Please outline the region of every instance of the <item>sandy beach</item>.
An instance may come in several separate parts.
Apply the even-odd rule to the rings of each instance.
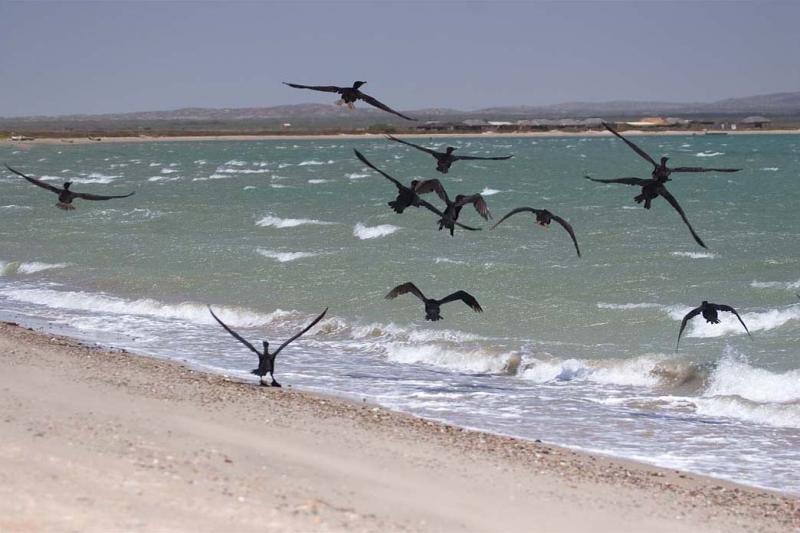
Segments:
[[[354,139],[372,140],[385,138],[385,134],[363,133],[343,133],[341,134],[297,134],[275,135],[253,134],[154,136],[112,136],[102,137],[96,140],[85,137],[56,137],[36,138],[26,141],[13,141],[8,138],[0,140],[0,145],[9,145],[22,146],[40,144],[73,145],[113,143],[180,142],[221,141],[307,140]],[[450,132],[446,133],[399,133],[395,135],[404,138],[538,138],[557,137],[612,137],[609,131],[562,131],[554,130],[543,132],[495,132],[473,133]],[[647,131],[641,130],[626,130],[624,134],[634,136],[702,136],[706,134],[702,131],[670,130]],[[729,135],[799,135],[800,130],[757,130],[725,131]]]
[[[0,325],[0,428],[0,531],[257,531],[639,531],[787,531],[800,529],[800,499],[712,479],[564,449],[544,443],[522,441],[434,423],[359,402],[285,389],[268,389],[187,368],[176,363],[83,345],[75,340],[34,332],[9,323]]]

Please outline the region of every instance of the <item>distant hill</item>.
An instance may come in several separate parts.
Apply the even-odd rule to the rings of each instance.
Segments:
[[[161,131],[206,130],[211,131],[275,129],[288,122],[297,129],[367,128],[371,126],[388,125],[407,127],[417,125],[362,104],[354,111],[333,104],[304,104],[246,108],[186,108],[173,110],[93,115],[77,115],[0,118],[0,130],[85,131],[111,131],[117,129],[146,131],[151,129]],[[421,109],[404,111],[420,120],[461,121],[469,118],[524,119],[539,118],[554,119],[599,117],[610,118],[637,117],[653,115],[696,117],[763,115],[770,117],[800,117],[800,91],[728,99],[707,103],[645,102],[641,101],[570,102],[544,106],[502,106],[466,111],[444,108]]]

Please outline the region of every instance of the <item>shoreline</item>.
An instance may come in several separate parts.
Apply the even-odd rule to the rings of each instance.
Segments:
[[[365,403],[293,389],[266,389],[221,375],[198,371],[175,361],[86,346],[77,340],[3,323],[0,327],[0,391],[4,438],[0,443],[0,530],[85,528],[89,530],[146,528],[212,530],[236,525],[241,530],[310,531],[490,530],[525,531],[535,522],[548,531],[674,531],[777,531],[800,527],[800,500],[794,496],[621,459],[446,425]],[[194,505],[197,498],[209,507]]]
[[[67,146],[72,145],[131,143],[164,142],[242,141],[263,141],[282,140],[286,141],[327,140],[339,139],[348,140],[364,139],[369,140],[384,140],[384,133],[342,133],[340,134],[239,134],[156,136],[110,136],[95,140],[84,137],[51,137],[22,141],[13,141],[9,139],[0,139],[0,146],[53,145]],[[590,130],[578,132],[553,130],[545,132],[501,132],[467,133],[450,132],[446,133],[397,133],[396,136],[404,138],[548,138],[571,137],[612,137],[611,132]],[[632,136],[706,136],[705,131],[671,130],[655,131],[625,130],[624,134]],[[727,135],[800,135],[800,129],[793,130],[765,130],[723,131]],[[720,136],[715,130],[711,136]]]

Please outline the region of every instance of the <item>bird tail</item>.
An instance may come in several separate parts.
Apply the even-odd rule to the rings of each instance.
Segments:
[[[69,210],[73,210],[76,208],[72,205],[67,203],[59,202],[55,204],[58,208],[66,211]]]
[[[392,201],[388,202],[388,204],[395,212],[399,214],[403,213],[404,209],[405,208],[400,206],[398,201]]]

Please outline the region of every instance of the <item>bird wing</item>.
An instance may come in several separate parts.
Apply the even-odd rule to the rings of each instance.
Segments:
[[[440,155],[440,152],[409,142],[387,134],[386,137],[391,140],[404,144],[425,152],[435,156]]]
[[[567,231],[571,238],[575,246],[578,257],[581,257],[581,253],[579,249],[578,243],[573,229],[571,225],[567,221],[560,217],[551,213],[551,218],[558,223]]]
[[[597,182],[604,183],[617,183],[636,186],[643,186],[651,182],[651,180],[634,177],[627,177],[612,179],[603,179],[593,178],[589,176],[585,176],[586,179]]]
[[[676,345],[676,351],[677,351],[681,336],[689,320],[696,316],[702,311],[702,307],[699,307],[692,310],[684,316],[682,320]]]
[[[530,212],[536,214],[542,211],[541,210],[529,207],[521,207],[512,210],[500,219],[497,223],[493,225],[491,229],[494,229],[500,224],[508,218],[515,214],[522,212]]]
[[[744,328],[748,335],[752,338],[752,336],[743,320],[736,310],[732,307],[727,305],[721,304],[713,304],[716,309],[720,311],[724,311],[733,313],[738,319]]]
[[[93,200],[97,201],[113,199],[120,198],[124,198],[132,196],[136,192],[132,192],[126,195],[98,195],[87,193],[72,193],[76,198],[80,198],[86,200]]]
[[[418,183],[414,190],[418,194],[426,194],[430,192],[435,192],[443,202],[449,203],[449,198],[443,186],[439,180],[434,178],[434,179],[425,180]]]
[[[480,231],[483,229],[465,225],[456,221],[454,223],[455,225],[460,227],[463,229],[471,231]]]
[[[342,89],[337,86],[312,86],[283,82],[286,85],[294,88],[315,90],[317,91],[338,93]]]
[[[361,100],[375,107],[396,115],[407,120],[416,121],[417,119],[412,118],[396,111],[379,101],[373,97],[366,94],[360,91],[357,91],[359,95]]]
[[[670,169],[672,173],[688,173],[711,172],[737,172],[742,169],[722,168],[714,168],[692,167],[678,167]]]
[[[312,322],[305,328],[282,344],[274,351],[272,355],[273,359],[277,356],[279,352],[292,342],[310,330],[314,326],[324,317],[328,310],[327,306],[326,309]]]
[[[677,201],[663,185],[658,185],[657,192],[666,199],[679,214],[689,229],[696,242],[703,248],[707,248],[707,247],[696,233],[689,222],[683,210]]]
[[[639,155],[644,159],[649,162],[655,166],[659,166],[652,158],[652,157],[635,144],[627,139],[619,133],[607,123],[603,122],[603,126],[609,131],[616,136],[622,140]]]
[[[31,183],[40,187],[48,190],[57,194],[61,193],[63,189],[53,186],[42,181],[38,179],[30,177],[14,169],[7,165],[5,165],[8,170],[15,174],[22,177]]]
[[[476,312],[482,312],[483,310],[477,300],[471,295],[463,290],[459,290],[440,300],[439,299],[439,304],[442,305],[446,303],[458,300],[461,300],[472,309]]]
[[[260,357],[263,355],[249,342],[221,321],[213,311],[209,305],[208,307],[209,311],[213,317],[226,331]]]
[[[470,203],[473,204],[477,212],[486,220],[492,218],[485,200],[480,194],[475,194],[467,196],[462,195],[456,198],[455,203],[456,207],[460,207]]]
[[[407,282],[393,288],[385,297],[385,299],[393,299],[400,295],[408,293],[414,294],[414,295],[424,302],[426,299],[422,292],[411,282]]]
[[[375,166],[364,157],[358,150],[354,149],[354,151],[358,159],[369,167],[376,171],[395,184],[395,186],[400,190],[404,190],[408,188],[402,184],[397,180]]]
[[[513,157],[512,155],[506,156],[483,157],[477,156],[469,156],[456,155],[452,156],[454,160],[505,160],[509,159]]]

